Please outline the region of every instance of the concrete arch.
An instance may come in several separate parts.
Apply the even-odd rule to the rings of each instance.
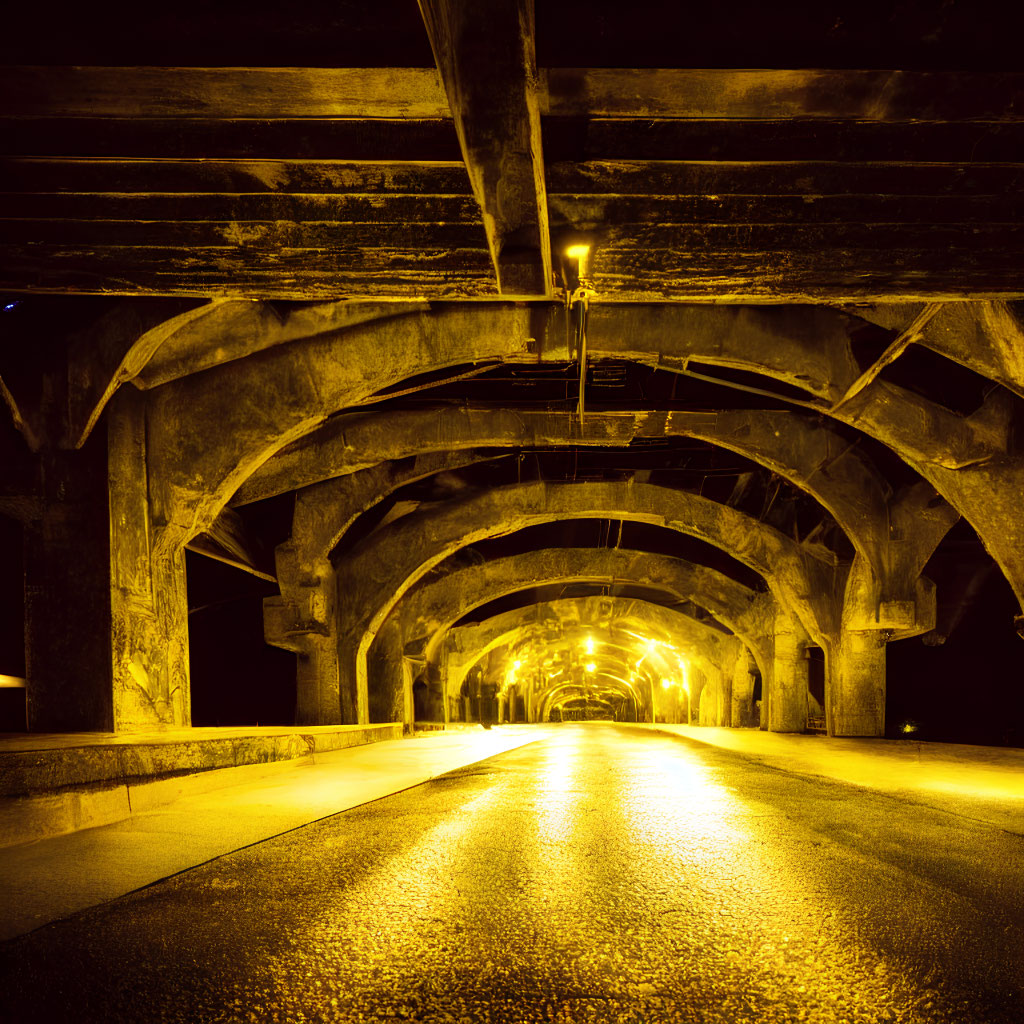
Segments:
[[[574,629],[611,632],[625,629],[627,625],[639,625],[650,633],[661,633],[664,638],[682,638],[694,661],[711,670],[723,671],[723,666],[729,666],[743,646],[738,639],[721,633],[678,612],[637,599],[614,599],[588,597],[557,600],[511,610],[492,617],[481,623],[452,630],[446,640],[442,657],[441,673],[448,693],[457,693],[471,667],[493,651],[529,639],[536,632],[543,638],[549,637],[553,624],[563,629],[567,621]]]
[[[405,592],[430,569],[454,551],[487,537],[503,535],[530,525],[568,518],[616,518],[652,522],[698,537],[721,548],[767,578],[775,578],[782,603],[823,646],[838,632],[838,601],[846,573],[837,566],[822,562],[782,534],[731,508],[696,495],[632,482],[624,483],[533,483],[502,488],[399,520],[375,534],[339,564],[339,580],[344,589],[344,603],[339,602],[339,664],[343,693],[354,690],[360,720],[366,720],[366,652],[378,629]]]
[[[438,652],[445,647],[445,639],[455,622],[469,611],[499,597],[546,583],[585,579],[630,582],[662,588],[707,609],[750,648],[767,687],[774,676],[774,632],[779,628],[792,629],[771,593],[757,593],[714,570],[669,556],[617,549],[549,549],[496,559],[477,567],[456,570],[441,579],[426,581],[411,589],[399,603],[389,621],[397,620],[397,630],[407,645],[427,635],[423,654],[428,663],[438,663]],[[625,599],[613,599],[621,607]],[[645,603],[650,610],[659,606]]]
[[[439,579],[424,580],[405,595],[395,610],[403,635],[408,643],[422,636],[430,637],[424,652],[430,658],[439,641],[439,637],[470,611],[500,597],[549,583],[583,581],[633,583],[667,590],[682,600],[691,600],[708,611],[734,633],[750,636],[770,632],[778,608],[772,595],[755,592],[718,571],[671,556],[622,549],[558,548],[531,551],[488,561],[482,565],[454,570]]]
[[[356,325],[286,340],[284,318],[265,317],[250,340],[257,353],[136,394],[142,401],[111,402],[110,518],[120,526],[111,546],[114,634],[123,640],[114,659],[115,693],[136,691],[129,666],[141,661],[157,665],[159,652],[178,644],[187,633],[181,552],[186,541],[209,525],[242,482],[269,457],[340,410],[358,404],[397,380],[463,363],[486,361],[565,361],[568,357],[563,308],[555,303],[481,308],[468,304],[447,304],[440,309],[417,307]],[[588,335],[591,356],[625,358],[684,371],[694,361],[751,370],[803,388],[810,397],[800,404],[851,424],[888,445],[916,469],[973,525],[1020,598],[1024,602],[1024,523],[1016,508],[1024,483],[1024,459],[1009,447],[1010,410],[997,395],[972,417],[962,418],[887,382],[876,380],[851,399],[843,400],[859,373],[849,345],[849,314],[821,307],[631,306],[628,311],[595,305]],[[144,687],[143,709],[151,705],[150,695],[181,685],[160,668]],[[132,612],[141,599],[147,610],[143,617]],[[146,538],[140,553],[131,538]]]
[[[918,576],[939,541],[958,516],[924,481],[895,497],[877,470],[839,432],[802,414],[761,410],[708,413],[589,413],[582,427],[564,414],[541,410],[493,410],[461,406],[439,406],[395,411],[387,414],[342,416],[312,449],[302,449],[318,475],[341,472],[352,465],[347,454],[358,450],[362,458],[401,459],[416,456],[414,466],[377,465],[302,488],[297,497],[291,539],[278,552],[278,577],[285,591],[297,571],[310,578],[327,576],[326,556],[354,519],[354,510],[370,506],[374,490],[381,497],[401,484],[426,475],[427,467],[454,468],[473,461],[457,454],[469,446],[492,447],[562,443],[625,445],[637,438],[690,435],[724,447],[763,465],[813,496],[836,519],[867,566],[858,568],[859,590],[851,597],[860,603],[859,616],[867,624],[880,622],[879,608],[893,609],[880,625],[907,630],[920,622],[928,629],[932,606],[918,607]],[[293,481],[300,468],[289,459],[286,464],[288,479]]]
[[[453,304],[441,310],[407,312],[280,343],[287,326],[264,319],[251,343],[261,351],[254,357],[211,368],[189,380],[171,382],[151,392],[147,403],[149,484],[157,554],[176,549],[207,526],[243,481],[275,452],[334,413],[405,377],[475,360],[567,359],[562,307],[550,304],[482,309]],[[849,344],[849,314],[822,307],[635,306],[627,314],[611,305],[593,307],[588,330],[589,350],[594,357],[609,356],[685,370],[690,360],[753,371],[804,389],[812,398],[805,404],[869,432],[913,464],[923,456],[940,467],[944,461],[961,468],[1006,453],[1006,432],[975,416],[965,420],[895,386],[877,380],[852,399],[840,402],[860,375]],[[982,534],[993,532],[985,513],[991,493],[974,502],[940,473],[927,477]],[[997,536],[989,546],[1000,565],[1023,545],[1002,544]],[[208,422],[221,423],[216,445],[205,435]],[[1024,555],[1017,582],[1024,597]]]
[[[638,439],[681,436],[701,439],[750,459],[775,473],[815,498],[836,520],[854,546],[880,576],[894,557],[889,524],[902,511],[888,483],[866,457],[827,422],[798,411],[742,410],[712,412],[590,412],[581,425],[562,411],[442,405],[393,410],[385,414],[344,414],[299,443],[279,463],[277,458],[255,473],[239,493],[243,502],[293,489],[298,481],[310,481],[298,494],[323,495],[317,499],[326,503],[343,494],[345,484],[336,482],[376,458],[382,462],[459,449],[571,444],[582,446],[625,446]],[[900,497],[914,516],[931,500],[930,516],[936,517],[934,491],[925,496],[916,493]]]
[[[149,392],[146,417],[151,428],[149,452],[155,518],[162,523],[166,544],[181,544],[206,527],[247,477],[281,447],[308,432],[334,412],[356,404],[396,381],[469,361],[567,360],[563,308],[557,304],[481,308],[451,303],[442,307],[376,307],[370,320],[340,325],[328,317],[315,334],[296,329],[293,318],[258,317],[247,340],[257,355],[213,366],[185,380],[172,380]],[[589,334],[591,353],[681,368],[691,359],[766,373],[832,403],[858,375],[846,331],[846,314],[824,308],[654,306],[631,307],[628,316],[615,306],[595,307]],[[206,316],[199,327],[204,339],[218,334],[217,316]],[[221,424],[215,445],[207,435],[207,423]],[[223,316],[237,317],[236,303],[225,304]],[[178,345],[202,348],[202,342],[178,339]]]
[[[542,602],[541,606],[552,608],[578,608],[589,602],[591,621],[606,631],[612,628],[625,629],[624,621],[631,616],[636,627],[667,636],[686,635],[690,644],[696,644],[705,660],[716,664],[715,651],[723,645],[731,645],[735,636],[752,651],[764,678],[771,680],[773,667],[773,634],[776,624],[776,608],[770,599],[756,607],[754,614],[747,611],[737,617],[742,628],[732,635],[721,632],[708,624],[679,611],[636,598],[594,598]],[[447,642],[451,633],[463,638],[479,635],[470,627],[455,629],[453,625],[462,613],[457,608],[447,610],[445,621],[430,625],[434,633],[423,652],[428,667],[435,666],[446,680],[456,650],[466,653],[460,642],[453,646]],[[535,616],[531,611],[539,606],[532,603],[491,618],[495,620],[536,625]],[[471,653],[470,661],[454,658],[462,667],[455,684],[457,689],[469,667],[478,656]],[[665,566],[670,572],[681,567],[684,577],[687,569],[702,569],[683,563],[679,567]],[[626,553],[644,559],[644,553]],[[405,640],[410,636],[399,628]],[[645,556],[657,560],[663,556]],[[679,560],[664,559],[668,564]],[[768,595],[755,595],[763,599]]]

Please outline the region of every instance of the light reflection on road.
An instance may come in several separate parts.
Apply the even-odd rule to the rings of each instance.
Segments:
[[[201,904],[217,950],[225,944],[224,926],[254,937],[233,947],[231,965],[218,967],[210,999],[261,1021],[527,1021],[706,1022],[710,1024],[787,1024],[791,1021],[929,1024],[976,1024],[972,1003],[942,992],[960,943],[936,922],[969,921],[972,907],[844,844],[821,839],[829,832],[881,826],[853,797],[653,733],[568,724],[542,740],[429,784],[223,859],[172,884],[193,900],[172,904],[180,922]],[[922,973],[913,945],[917,937],[935,948],[936,970]],[[197,984],[186,965],[170,998],[192,1008],[182,983]],[[891,921],[888,946],[904,958],[893,957],[877,939]],[[195,942],[195,924],[176,930]],[[196,944],[192,964],[202,964],[202,947]],[[236,1018],[197,1015],[188,1020]]]

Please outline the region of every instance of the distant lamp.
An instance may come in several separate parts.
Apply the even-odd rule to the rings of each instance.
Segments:
[[[666,677],[661,679],[661,685],[663,689],[669,689],[672,684],[672,680]]]
[[[596,668],[596,664],[593,662],[588,662],[585,666],[586,671],[589,673],[593,673]]]

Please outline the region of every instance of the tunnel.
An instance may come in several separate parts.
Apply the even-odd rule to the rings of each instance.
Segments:
[[[203,848],[209,861],[385,800],[416,819],[414,787],[435,786],[438,843],[393,836],[401,885],[438,894],[415,871],[474,829],[468,810],[441,799],[531,801],[501,841],[523,838],[566,887],[550,836],[601,846],[581,816],[585,805],[668,888],[671,857],[710,857],[715,844],[771,875],[770,857],[735,838],[759,798],[713,759],[750,757],[763,767],[935,800],[1019,836],[1003,788],[990,797],[981,763],[1024,766],[1024,440],[1024,78],[1016,45],[1022,18],[992,3],[676,6],[661,4],[316,0],[298,13],[258,4],[91,15],[69,5],[13,12],[4,48],[0,214],[0,878],[44,878],[45,846],[142,826],[187,801],[239,797],[208,819],[219,836],[238,814],[238,836]],[[318,777],[349,757],[344,807],[312,783],[268,833],[250,832],[242,787]],[[487,1000],[439,1010],[421,993],[403,1009],[376,990],[365,1007],[341,1011],[309,994],[312,1019],[506,1020]],[[9,905],[13,943],[99,904],[63,900],[46,881]],[[111,882],[104,899],[119,900],[197,867],[184,855]],[[674,1019],[643,972],[628,976],[636,1019]],[[566,996],[508,1019],[606,1019]],[[507,886],[546,890],[510,847]],[[669,806],[679,831],[666,839],[651,808]],[[787,800],[762,778],[763,798],[786,819]],[[763,1002],[721,1019],[773,1020]],[[944,767],[910,778],[913,752]],[[598,888],[612,884],[595,862],[578,868]],[[411,772],[386,792],[373,788],[390,770]],[[702,847],[673,847],[686,823]],[[956,759],[982,774],[957,783]],[[555,942],[562,966],[580,958]]]

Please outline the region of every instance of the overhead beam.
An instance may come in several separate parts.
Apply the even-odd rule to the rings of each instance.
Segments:
[[[461,3],[456,0],[418,0],[448,100],[472,187],[479,203],[500,294],[505,295],[546,296],[552,292],[552,277],[534,38],[534,0],[503,0],[486,3]]]
[[[924,328],[943,308],[941,303],[930,303],[917,315],[909,326],[895,338],[885,350],[849,387],[840,399],[831,406],[830,412],[834,414],[839,407],[852,400],[874,381],[884,369],[898,358],[913,343],[922,340]]]
[[[504,118],[575,117],[708,120],[805,118],[867,122],[1019,122],[1024,120],[1024,73],[802,69],[535,68],[533,0],[490,0],[486,3],[419,0],[441,78],[430,68],[200,67],[8,66],[0,68],[5,117],[234,118],[471,118],[475,127],[501,127]]]
[[[717,69],[552,68],[543,70],[542,115],[650,118],[727,119],[817,118],[867,121],[972,120],[979,119],[1020,120],[1024,114],[1024,75],[1017,73],[966,73],[828,69],[769,70]]]
[[[0,69],[0,91],[4,96],[5,117],[61,116],[68,117],[170,118],[191,117],[214,118],[315,117],[439,118],[450,114],[434,70],[426,68],[260,68],[41,66],[8,66]]]

